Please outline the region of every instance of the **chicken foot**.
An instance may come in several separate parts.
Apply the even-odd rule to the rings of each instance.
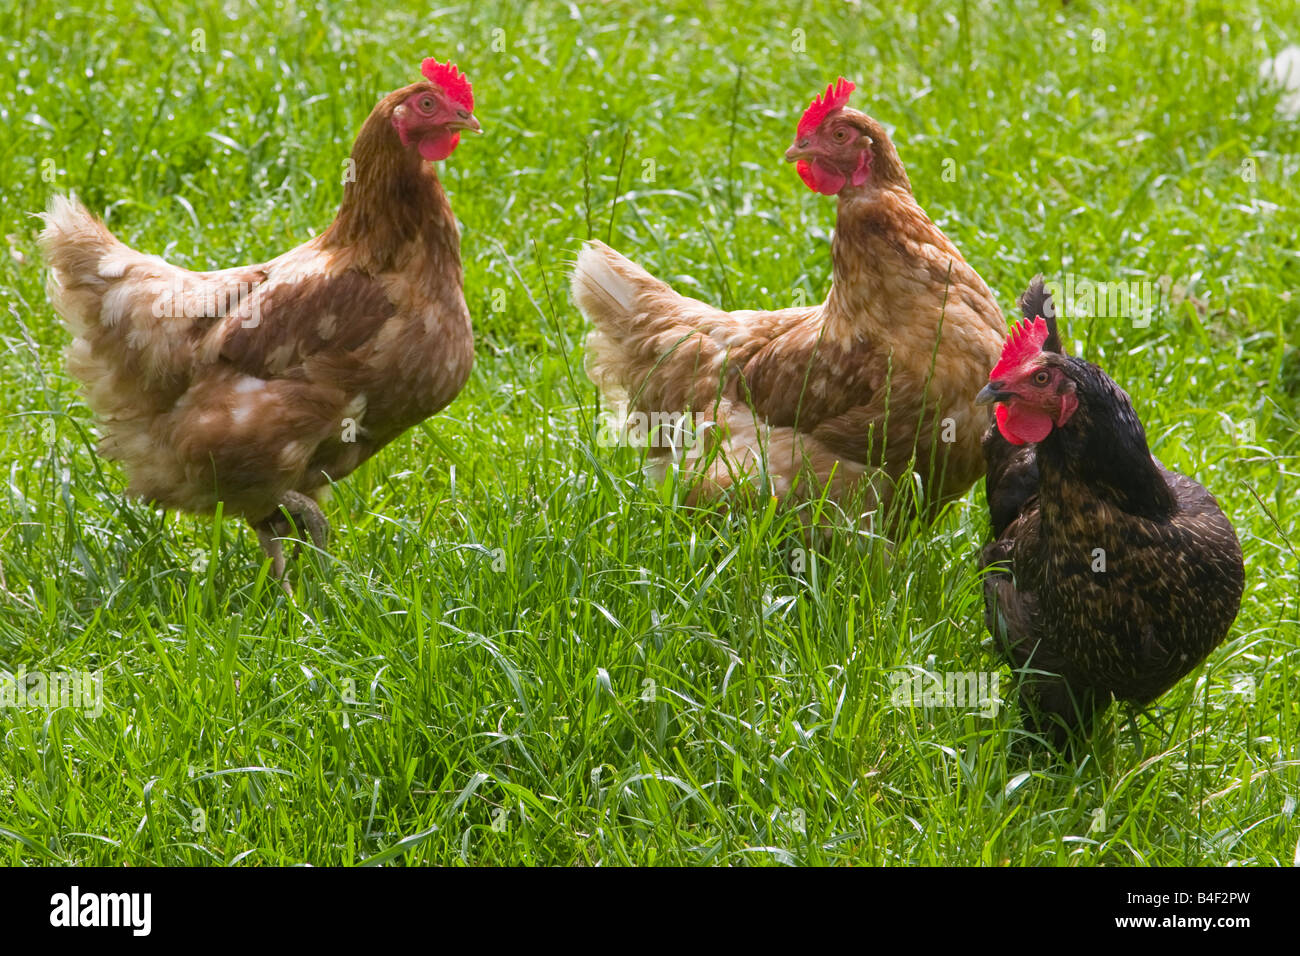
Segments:
[[[283,495],[278,509],[259,522],[250,522],[258,537],[259,543],[272,562],[272,575],[280,584],[287,594],[293,593],[285,577],[286,564],[282,540],[298,529],[305,529],[310,540],[317,548],[324,549],[327,544],[330,529],[329,524],[322,510],[314,499],[299,492],[289,491]],[[297,556],[300,547],[294,550]]]

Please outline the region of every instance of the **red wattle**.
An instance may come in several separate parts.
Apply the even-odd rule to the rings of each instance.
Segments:
[[[815,161],[811,163],[805,160],[799,160],[796,165],[796,170],[806,185],[811,189],[824,195],[835,195],[842,189],[847,181],[845,176]]]
[[[816,190],[815,180],[814,180],[810,165],[806,160],[799,160],[796,164],[796,171],[807,187],[813,190]]]
[[[459,143],[460,139],[459,131],[435,136],[427,136],[421,139],[418,144],[418,149],[423,159],[427,161],[436,161],[445,159],[452,153]]]
[[[1053,429],[1053,421],[1049,414],[1039,409],[1021,405],[1011,407],[999,403],[994,411],[999,430],[1008,442],[1017,445],[1042,441]]]

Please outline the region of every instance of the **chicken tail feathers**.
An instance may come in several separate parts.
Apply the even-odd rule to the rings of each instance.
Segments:
[[[48,289],[51,300],[75,336],[82,336],[98,324],[103,297],[111,277],[103,265],[116,248],[124,248],[99,220],[86,210],[74,196],[54,195],[46,212],[40,214],[45,224],[39,239],[50,273]]]
[[[1032,322],[1041,315],[1048,326],[1048,338],[1043,344],[1044,351],[1061,353],[1061,334],[1057,332],[1056,317],[1056,303],[1052,302],[1052,294],[1043,283],[1043,276],[1036,276],[1018,300],[1022,315]]]
[[[668,288],[643,269],[602,243],[592,240],[583,248],[578,257],[572,280],[573,297],[580,310],[598,327],[624,331],[629,330],[629,324],[635,317],[634,306],[643,286]]]
[[[253,291],[265,275],[255,267],[199,273],[171,265],[159,257],[138,252],[118,240],[102,222],[71,196],[55,196],[42,216],[45,226],[39,238],[50,271],[46,291],[73,337],[69,352],[69,370],[86,385],[92,408],[103,420],[115,412],[108,398],[115,389],[129,395],[160,388],[169,392],[185,384],[193,363],[196,340],[221,317]]]
[[[1058,331],[1055,308],[1051,293],[1046,288],[1042,274],[1034,277],[1029,286],[1018,301],[1024,317],[1032,322],[1037,317],[1041,316],[1048,326],[1049,334],[1043,345],[1043,350],[1062,353],[1062,346]]]
[[[572,278],[573,300],[594,327],[587,341],[586,371],[611,406],[627,402],[644,409],[680,411],[712,398],[718,379],[701,375],[701,369],[716,371],[726,347],[709,333],[714,325],[735,325],[735,319],[701,302],[683,296],[603,243],[591,240],[579,254]]]

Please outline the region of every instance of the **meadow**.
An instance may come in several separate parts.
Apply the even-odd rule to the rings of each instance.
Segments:
[[[0,861],[9,864],[189,865],[534,864],[1290,865],[1300,861],[1300,510],[1300,257],[1300,125],[1258,75],[1259,63],[1300,35],[1291,3],[796,3],[606,2],[581,4],[177,3],[0,0],[0,337],[0,672],[93,673],[102,681],[102,708],[0,707]],[[820,301],[829,281],[834,203],[807,190],[781,158],[807,101],[840,73],[858,83],[854,104],[889,126],[918,198],[1010,310],[1035,272],[1075,284],[1061,321],[1067,342],[1130,391],[1158,458],[1209,487],[1235,522],[1247,560],[1246,598],[1227,641],[1146,715],[1113,707],[1087,750],[1069,762],[1025,746],[1011,681],[986,635],[976,555],[988,529],[981,486],[889,548],[845,521],[818,551],[799,547],[799,517],[772,507],[744,517],[695,512],[642,476],[643,450],[601,442],[598,400],[582,369],[583,320],[568,298],[568,272],[583,239],[601,237],[685,293],[735,309]],[[329,225],[355,132],[380,96],[416,79],[421,57],[453,58],[471,78],[484,135],[467,139],[439,171],[459,220],[477,364],[461,397],[334,488],[330,553],[292,568],[293,597],[280,591],[247,525],[165,513],[125,497],[121,468],[94,455],[95,425],[62,363],[67,338],[45,296],[35,217],[53,193],[73,191],[129,245],[199,270],[267,260]],[[896,674],[998,673],[1004,706],[895,706]],[[1079,292],[1092,284],[1133,284],[1143,307],[1116,310]]]

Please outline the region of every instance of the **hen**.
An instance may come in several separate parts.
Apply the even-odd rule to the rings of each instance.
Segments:
[[[878,121],[846,105],[854,86],[842,78],[806,108],[787,156],[811,190],[838,197],[837,225],[832,246],[833,280],[826,302],[812,307],[728,312],[680,294],[601,242],[589,242],[579,255],[572,284],[575,302],[595,328],[588,341],[587,371],[607,404],[651,423],[652,459],[662,468],[675,460],[697,484],[691,499],[710,498],[756,479],[774,496],[827,494],[833,501],[861,500],[866,511],[886,504],[898,482],[914,470],[921,477],[933,505],[964,493],[983,472],[979,440],[990,418],[972,402],[1006,332],[1002,313],[982,279],[917,203],[894,145]],[[690,428],[690,417],[705,423],[703,441]]]
[[[101,455],[122,461],[129,477],[128,493],[169,508],[208,514],[222,501],[225,513],[249,520],[283,584],[286,516],[322,546],[329,526],[316,500],[330,481],[342,479],[395,437],[447,406],[466,382],[473,360],[473,332],[463,292],[458,227],[432,164],[455,150],[462,130],[479,131],[470,84],[455,66],[424,60],[424,80],[390,93],[374,108],[355,141],[342,202],[334,222],[319,236],[264,264],[207,272],[191,272],[129,248],[72,198],[54,197],[41,239],[50,272],[50,296],[74,337],[67,360],[102,428]]]
[[[1039,277],[1020,300],[1025,320],[1013,329],[978,401],[996,404],[996,424],[984,438],[993,541],[982,550],[987,625],[1014,668],[1022,672],[1021,701],[1030,726],[1059,747],[1088,734],[1094,719],[1114,698],[1140,705],[1150,704],[1205,659],[1224,638],[1236,617],[1244,587],[1243,556],[1232,525],[1212,495],[1191,479],[1168,470],[1151,456],[1142,426],[1127,395],[1099,367],[1062,353],[1052,301]]]

